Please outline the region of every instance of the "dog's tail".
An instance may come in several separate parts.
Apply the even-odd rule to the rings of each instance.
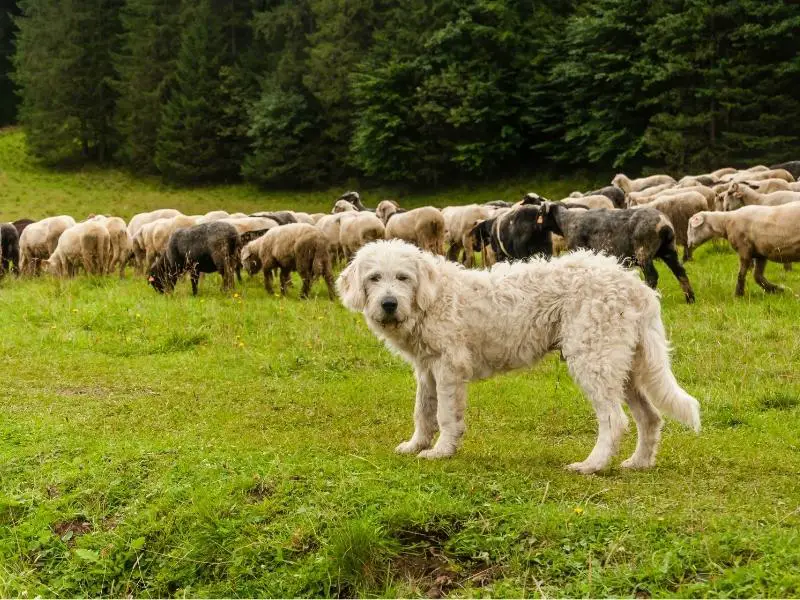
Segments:
[[[634,382],[639,392],[658,408],[695,431],[699,431],[701,426],[699,402],[680,387],[670,367],[669,349],[661,316],[659,303],[654,294],[642,317],[640,340],[636,358]]]

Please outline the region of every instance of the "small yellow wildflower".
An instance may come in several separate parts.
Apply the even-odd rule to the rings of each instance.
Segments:
[[[575,514],[579,515],[583,514],[584,510],[582,507],[575,507],[573,510]]]

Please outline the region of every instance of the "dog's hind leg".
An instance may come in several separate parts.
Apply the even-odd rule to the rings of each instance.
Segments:
[[[637,444],[635,452],[620,465],[624,468],[641,469],[652,467],[655,463],[656,454],[660,438],[663,421],[658,411],[649,400],[639,393],[630,382],[626,388],[626,400],[637,426]]]
[[[411,439],[398,445],[395,450],[397,453],[404,454],[416,453],[431,447],[434,436],[438,428],[436,419],[437,409],[437,397],[435,380],[430,372],[418,369],[415,374],[417,383],[416,397],[414,413],[414,432]]]
[[[604,469],[616,453],[621,439],[627,428],[627,419],[621,404],[624,392],[623,377],[616,377],[611,373],[603,373],[602,367],[598,365],[597,356],[567,356],[568,367],[573,378],[589,398],[595,410],[598,421],[598,436],[594,448],[585,460],[568,465],[567,469],[586,474],[590,474]]]
[[[465,430],[464,416],[466,405],[466,382],[458,380],[452,373],[440,373],[435,378],[438,403],[437,408],[437,419],[440,435],[434,447],[419,453],[419,457],[431,459],[449,457],[455,454]]]

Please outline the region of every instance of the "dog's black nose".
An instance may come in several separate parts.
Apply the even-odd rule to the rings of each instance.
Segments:
[[[382,300],[381,305],[385,313],[390,314],[394,313],[398,306],[398,302],[396,298],[391,296],[387,296]]]

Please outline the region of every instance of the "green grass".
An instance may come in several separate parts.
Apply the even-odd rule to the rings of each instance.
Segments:
[[[769,266],[767,276],[789,288],[782,296],[767,296],[750,280],[745,298],[732,298],[738,259],[729,252],[709,245],[687,267],[698,296],[697,305],[686,306],[675,280],[660,266],[664,317],[674,348],[674,369],[680,382],[702,402],[704,429],[698,436],[671,422],[665,428],[658,466],[649,472],[623,472],[616,466],[600,476],[585,477],[566,472],[562,466],[585,457],[593,445],[596,423],[591,409],[555,354],[531,369],[470,385],[467,438],[455,459],[431,463],[394,455],[391,449],[410,434],[414,387],[410,368],[385,350],[357,316],[330,302],[317,284],[309,301],[297,300],[297,283],[286,299],[266,296],[257,279],[248,280],[233,294],[221,294],[217,276],[206,276],[195,299],[184,280],[172,297],[157,296],[142,279],[3,280],[0,285],[0,596],[475,596],[800,596],[800,339],[798,335],[800,274]],[[233,210],[267,207],[325,209],[337,193],[264,194],[243,186],[192,191],[165,189],[118,172],[47,173],[23,155],[20,133],[0,134],[0,213],[3,219],[57,213],[106,212],[127,216],[142,208],[171,205],[191,213],[221,207]],[[512,196],[537,182],[518,182],[496,190],[458,191],[408,200],[440,203]],[[619,455],[624,459],[636,443],[631,430]]]

